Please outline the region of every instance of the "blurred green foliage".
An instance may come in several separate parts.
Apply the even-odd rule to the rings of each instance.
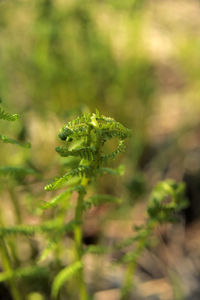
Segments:
[[[65,112],[76,106],[87,105],[92,110],[96,107],[105,110],[109,109],[118,114],[117,110],[121,109],[125,112],[128,104],[135,108],[131,113],[136,115],[137,106],[141,110],[144,105],[148,105],[154,90],[154,82],[152,71],[152,65],[142,47],[139,36],[141,28],[142,19],[139,9],[135,9],[135,1],[128,1],[123,4],[112,1],[99,3],[98,1],[64,1],[38,0],[31,3],[24,1],[6,1],[0,4],[1,24],[0,30],[1,34],[1,48],[2,57],[0,65],[1,91],[1,96],[18,107],[19,104],[22,109],[31,107],[44,115],[49,109],[58,113]],[[117,49],[120,37],[112,35],[112,26],[117,26],[123,30],[130,30],[129,35],[124,37],[122,31],[121,38],[127,39],[124,50]],[[116,18],[125,18],[116,25]],[[14,22],[18,18],[17,24]]]

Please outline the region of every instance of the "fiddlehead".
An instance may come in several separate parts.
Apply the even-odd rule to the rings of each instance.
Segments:
[[[101,116],[97,110],[96,114],[92,113],[86,114],[66,124],[60,131],[59,135],[60,139],[64,141],[66,145],[57,147],[56,150],[62,157],[75,156],[80,157],[79,167],[69,171],[59,178],[57,178],[50,184],[45,187],[46,190],[54,190],[61,187],[72,177],[78,176],[81,178],[84,176],[91,179],[95,177],[96,174],[103,174],[107,173],[118,174],[119,172],[112,171],[112,169],[103,168],[103,166],[108,164],[109,160],[116,159],[117,155],[125,151],[125,139],[130,136],[130,130],[126,128],[121,124],[113,119]],[[112,138],[119,138],[119,145],[114,151],[108,154],[103,153],[103,146],[105,142]]]
[[[70,266],[62,270],[56,277],[53,283],[52,293],[53,297],[57,295],[62,284],[77,271],[78,273],[77,277],[79,282],[79,300],[85,300],[89,298],[84,279],[84,268],[82,260],[84,253],[82,239],[82,221],[84,211],[89,209],[93,206],[97,206],[103,203],[119,203],[120,199],[109,195],[96,195],[84,200],[86,193],[88,184],[95,180],[98,176],[106,174],[116,175],[120,175],[124,172],[121,166],[116,169],[114,169],[107,167],[109,161],[113,160],[121,153],[125,151],[125,140],[132,132],[121,124],[113,119],[100,115],[98,111],[95,113],[91,113],[83,115],[68,123],[59,131],[59,138],[64,142],[64,146],[59,146],[55,149],[61,157],[77,157],[79,160],[78,166],[74,169],[73,167],[60,177],[55,178],[53,182],[45,186],[45,190],[49,191],[59,189],[67,184],[69,188],[65,192],[53,199],[42,207],[45,209],[56,206],[69,197],[72,190],[76,190],[78,193],[78,198],[75,210],[75,222],[77,222],[74,229],[74,234],[76,253],[76,262]],[[108,154],[104,152],[104,143],[113,138],[118,139],[118,145],[115,150]],[[78,177],[77,185],[72,185],[70,189],[70,180],[75,177]],[[48,248],[46,252],[48,253],[50,248]]]

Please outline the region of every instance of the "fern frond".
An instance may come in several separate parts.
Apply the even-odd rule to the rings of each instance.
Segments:
[[[66,201],[66,203],[73,191],[77,191],[76,192],[85,194],[86,192],[83,186],[81,185],[77,185],[73,187],[66,191],[65,191],[52,199],[50,201],[46,202],[41,205],[40,204],[40,208],[45,210],[46,209],[50,208],[55,207],[61,203],[61,202]]]
[[[66,126],[67,127],[62,128],[59,134],[58,135],[61,140],[66,140],[70,141],[74,138],[80,138],[88,135],[88,131],[89,125],[78,125],[78,126],[70,128]]]
[[[150,223],[146,223],[148,224],[138,227],[137,228],[137,234],[136,234],[133,236],[125,239],[118,243],[117,243],[116,247],[120,249],[126,247],[130,246],[136,242],[145,241],[150,237],[152,232],[152,228],[154,228],[154,226],[149,226]]]
[[[86,194],[86,191],[83,185],[77,185],[73,187],[69,190],[72,192],[75,191],[81,194]]]
[[[80,161],[79,157],[76,157],[70,156],[65,159],[66,160],[61,161],[61,163],[62,167],[66,169],[70,168],[70,169],[78,167]]]
[[[81,125],[89,124],[89,123],[91,120],[92,113],[89,113],[85,114],[81,115],[83,116],[78,117],[73,120],[69,122],[67,122],[66,127],[70,128],[74,128],[72,127],[79,125],[83,126]]]
[[[16,236],[17,235],[32,236],[39,233],[43,233],[56,232],[63,233],[68,231],[72,231],[77,223],[73,220],[68,223],[63,225],[58,222],[50,222],[46,224],[38,225],[18,225],[10,227],[0,227],[0,236],[5,236],[12,235]]]
[[[136,262],[140,256],[141,254],[141,252],[138,248],[137,250],[126,253],[122,258],[121,261],[124,263]],[[144,247],[145,249],[145,246]]]
[[[23,178],[28,175],[35,174],[37,174],[35,170],[29,168],[21,167],[2,166],[0,168],[0,176],[6,176],[8,175],[14,178],[19,179]]]
[[[17,115],[19,114],[11,114],[5,111],[0,107],[0,119],[9,121],[13,121],[17,120],[19,116]]]
[[[132,237],[130,237],[123,240],[119,242],[115,245],[117,249],[121,249],[129,246],[133,244],[138,239],[134,236]]]
[[[110,195],[103,194],[101,195],[95,195],[91,197],[84,201],[83,205],[84,209],[85,210],[89,209],[93,206],[97,206],[105,203],[114,203],[118,204],[121,203],[121,199],[118,198]]]
[[[40,263],[45,260],[48,256],[58,245],[58,239],[53,239],[55,240],[51,240],[48,244],[47,246],[43,251],[37,261],[39,263]]]
[[[98,110],[96,114],[92,113],[87,114],[77,118],[76,119],[72,121],[67,123],[61,130],[59,134],[59,137],[63,140],[69,139],[70,138],[74,138],[86,136],[88,135],[89,129],[93,128],[98,131],[98,134],[102,136],[105,139],[109,139],[113,137],[116,137],[122,140],[130,136],[131,135],[131,131],[118,122],[111,118],[108,118],[104,116],[100,116]]]
[[[83,254],[89,252],[99,254],[104,252],[104,249],[91,247],[85,251],[82,250],[82,231],[83,211],[89,209],[93,206],[97,206],[103,203],[120,203],[120,199],[110,195],[96,195],[91,197],[84,201],[84,197],[86,193],[85,189],[92,179],[96,179],[97,175],[109,174],[114,175],[122,175],[124,171],[123,165],[115,169],[103,167],[104,163],[106,165],[109,160],[115,159],[117,155],[125,150],[125,146],[124,139],[130,136],[130,130],[125,127],[113,119],[101,116],[97,110],[96,113],[85,114],[68,123],[60,130],[59,135],[60,139],[66,142],[64,147],[57,147],[56,150],[62,157],[77,157],[79,158],[73,166],[68,161],[66,165],[72,169],[63,175],[63,176],[55,178],[53,182],[45,186],[45,190],[49,191],[58,189],[67,183],[69,187],[76,184],[69,182],[70,180],[79,179],[75,187],[51,200],[45,207],[51,207],[55,206],[63,200],[68,193],[75,191],[79,193],[78,197],[74,215],[75,215],[76,226],[74,228],[74,237],[76,253],[78,261],[72,265],[65,268],[58,273],[54,280],[52,288],[52,296],[56,298],[62,285],[77,272],[79,272],[83,266],[82,261]],[[117,149],[108,154],[103,153],[103,147],[105,142],[112,138],[117,138],[119,142]],[[54,239],[50,241],[47,247],[42,254],[40,260],[46,258],[56,244],[55,242],[56,238],[60,239],[62,232],[57,232],[53,232]],[[85,286],[85,298],[89,298],[87,294],[87,289]],[[84,279],[81,278],[81,283],[84,287]],[[76,164],[79,167],[74,167]],[[79,299],[81,294],[79,293]]]
[[[106,117],[102,115],[103,116],[96,117],[97,120],[100,121],[99,124],[99,128],[101,132],[101,135],[106,137],[109,138],[116,137],[122,140],[126,138],[131,136],[131,131],[120,123],[116,121],[112,118]]]
[[[119,167],[115,169],[106,167],[103,167],[96,170],[96,174],[99,175],[103,175],[107,174],[112,175],[117,175],[122,176],[124,173],[124,167],[125,166],[121,165]]]
[[[109,160],[111,159],[114,160],[118,154],[119,154],[125,151],[126,148],[124,140],[121,140],[119,143],[119,144],[116,150],[115,150],[111,153],[102,155],[101,157],[104,163],[105,163]]]
[[[48,273],[48,269],[43,267],[35,266],[30,266],[32,267],[27,267],[21,268],[8,272],[4,272],[0,273],[0,282],[6,281],[11,279],[13,278],[17,279],[31,277],[38,277],[42,278],[43,277],[47,277]]]
[[[43,210],[50,208],[55,207],[60,203],[64,201],[68,200],[69,196],[71,195],[71,191],[65,191],[44,204],[41,205],[40,208],[45,209]]]
[[[83,268],[83,263],[80,261],[78,261],[73,264],[69,266],[68,266],[60,271],[55,278],[53,282],[52,289],[52,297],[55,298],[57,297],[60,289],[66,281],[67,281],[73,276],[81,269]]]
[[[68,172],[61,177],[57,178],[53,181],[54,182],[45,186],[45,190],[48,191],[55,190],[63,186],[69,179],[73,177],[78,176],[82,177],[84,175],[90,175],[92,170],[91,167],[87,166],[81,166]]]
[[[91,245],[89,246],[85,249],[84,254],[89,254],[87,253],[99,255],[104,254],[109,252],[109,248],[104,246],[95,245]]]
[[[128,137],[128,136],[127,132],[121,131],[117,129],[103,128],[102,127],[101,132],[102,137],[109,139],[114,138],[118,138],[122,140]]]
[[[90,160],[95,160],[96,158],[96,150],[94,148],[90,147],[85,147],[72,150],[68,150],[68,148],[66,147],[56,147],[56,151],[63,157],[74,156],[80,156],[78,157]]]
[[[15,144],[22,147],[29,148],[31,147],[31,144],[29,142],[25,143],[22,143],[6,136],[5,135],[1,135],[0,133],[0,140],[5,143]]]
[[[188,203],[185,197],[185,185],[183,182],[179,183],[177,183],[173,180],[167,180],[161,182],[157,184],[152,193],[149,203],[147,211],[151,219],[156,220],[159,222],[172,222],[176,220],[175,215],[178,212],[184,208],[187,207]]]

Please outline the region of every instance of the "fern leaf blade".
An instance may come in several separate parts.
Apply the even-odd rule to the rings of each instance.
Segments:
[[[63,269],[58,273],[53,282],[52,289],[52,297],[55,298],[58,296],[59,291],[63,284],[67,281],[73,276],[80,270],[83,268],[83,263],[80,261],[78,261],[73,264]]]
[[[4,143],[8,143],[17,145],[22,147],[29,148],[31,147],[31,145],[28,141],[27,143],[22,143],[6,136],[5,135],[1,135],[0,133],[0,140]]]
[[[70,150],[69,151],[67,147],[56,147],[56,151],[63,157],[74,156],[78,156],[85,159],[90,159],[94,160],[96,156],[96,152],[94,148],[90,147],[78,148],[79,149]]]
[[[91,171],[91,168],[88,166],[81,166],[77,168],[64,174],[62,177],[57,178],[51,183],[45,186],[45,190],[48,191],[56,190],[61,187],[72,177],[78,176],[89,175]]]
[[[8,175],[14,178],[23,178],[27,175],[35,175],[37,174],[35,170],[29,168],[21,167],[2,166],[0,168],[0,176],[6,176]]]
[[[89,198],[84,202],[83,207],[84,205],[84,210],[90,209],[92,206],[96,206],[106,203],[114,203],[118,204],[121,203],[121,199],[113,196],[111,195],[103,194],[101,195],[95,195]]]
[[[5,111],[0,107],[0,119],[10,121],[15,121],[19,118],[18,114],[11,114]]]
[[[66,191],[62,193],[52,199],[48,202],[44,203],[46,204],[41,205],[41,208],[45,210],[46,209],[53,207],[55,207],[60,203],[65,200],[69,200],[68,199],[71,194],[71,191]]]

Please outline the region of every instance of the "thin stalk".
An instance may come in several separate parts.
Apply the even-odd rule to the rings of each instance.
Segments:
[[[121,290],[121,295],[120,300],[126,300],[130,299],[132,286],[133,286],[133,280],[135,272],[136,267],[136,263],[135,261],[131,261],[128,266],[126,272],[125,276],[124,283]]]
[[[3,270],[11,274],[13,269],[12,270],[11,260],[7,247],[6,243],[3,237],[4,236],[0,236],[0,253],[2,264]],[[21,300],[23,299],[20,294],[19,290],[18,290],[14,279],[7,280],[10,287],[11,294],[14,300]],[[3,226],[3,219],[1,209],[0,212],[0,226]]]
[[[14,191],[12,186],[8,186],[8,190],[10,195],[11,202],[12,202],[15,214],[17,226],[18,225],[22,223],[22,218],[20,209],[19,204],[18,198]],[[7,241],[11,251],[11,255],[13,259],[14,265],[15,267],[19,267],[20,263],[17,252],[17,248],[15,243],[14,240],[11,239]]]
[[[121,295],[120,300],[127,300],[131,299],[131,293],[134,283],[134,277],[138,259],[146,247],[146,243],[149,236],[150,236],[154,229],[157,223],[156,224],[155,220],[148,220],[146,224],[146,230],[148,234],[143,236],[138,242],[134,251],[134,257],[128,264],[125,276],[124,282],[121,289]]]
[[[0,250],[2,262],[2,264],[4,271],[9,272],[7,273],[12,273],[12,268],[10,260],[10,258],[6,244],[3,238],[4,237],[0,237]],[[20,294],[18,290],[15,282],[14,279],[10,279],[8,282],[9,284],[11,293],[14,300],[21,300],[23,299]]]
[[[82,260],[83,250],[83,245],[82,241],[83,239],[82,226],[83,206],[84,197],[84,193],[80,192],[79,193],[76,209],[75,214],[75,221],[77,221],[77,225],[75,227],[74,232],[75,238],[76,256],[77,260],[81,261]],[[78,279],[79,293],[79,299],[82,300],[88,300],[89,298],[88,292],[84,277],[84,269],[81,269],[79,272],[78,276],[77,274]],[[84,186],[86,186],[88,181],[86,178],[83,178],[81,184]]]
[[[16,220],[17,224],[21,224],[22,222],[22,218],[21,211],[19,206],[19,202],[17,197],[13,189],[13,187],[8,187],[8,189],[10,196],[13,206],[15,213]]]

